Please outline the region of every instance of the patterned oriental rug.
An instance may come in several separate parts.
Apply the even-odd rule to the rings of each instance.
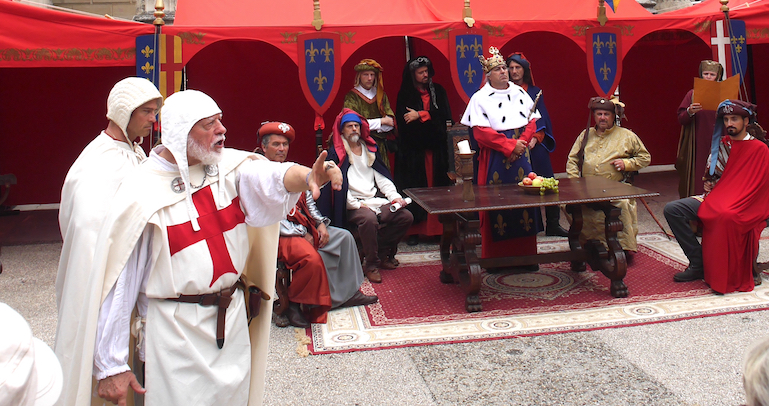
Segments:
[[[732,313],[769,309],[769,283],[765,283],[750,292],[715,296],[703,281],[674,283],[672,275],[685,269],[687,261],[677,243],[659,233],[638,235],[639,249],[625,279],[629,292],[628,298],[611,298],[609,291],[609,280],[601,274],[590,270],[580,273],[571,272],[567,262],[540,265],[539,272],[518,274],[484,274],[480,295],[484,311],[468,314],[464,308],[464,293],[458,284],[442,284],[437,277],[441,268],[438,252],[422,252],[398,254],[401,265],[396,271],[383,271],[383,283],[375,285],[365,282],[361,289],[365,294],[378,294],[380,301],[370,306],[340,309],[329,312],[328,324],[314,324],[309,330],[311,342],[307,347],[310,353],[317,354],[464,342],[631,326]],[[567,239],[551,239],[538,245],[539,252],[568,250]]]

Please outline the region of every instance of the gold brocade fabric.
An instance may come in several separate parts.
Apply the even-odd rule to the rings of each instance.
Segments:
[[[585,149],[583,169],[583,176],[599,176],[618,181],[623,181],[624,173],[616,170],[613,163],[616,159],[622,159],[625,165],[625,171],[629,172],[636,171],[649,165],[651,161],[651,156],[639,137],[631,131],[621,127],[615,126],[600,135],[596,134],[595,129],[591,128]],[[622,210],[620,217],[624,229],[617,234],[623,249],[633,251],[637,250],[636,237],[638,232],[637,219],[637,211],[635,199],[624,199],[611,202]],[[602,241],[605,245],[605,232],[604,221],[605,217],[603,213],[587,209],[582,212],[584,221],[582,233],[580,239],[582,243],[589,239],[596,239]],[[569,177],[579,177],[579,170],[577,166],[578,155],[584,134],[584,130],[575,142],[569,154],[566,170]]]

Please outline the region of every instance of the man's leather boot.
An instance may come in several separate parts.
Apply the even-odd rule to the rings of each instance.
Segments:
[[[673,278],[675,282],[688,282],[698,280],[704,278],[704,271],[700,269],[701,270],[692,269],[691,267],[687,267],[685,271],[681,272],[675,274]]]
[[[561,227],[559,222],[560,218],[560,208],[557,206],[548,206],[545,208],[546,220],[546,236],[555,236],[568,237],[568,231]]]

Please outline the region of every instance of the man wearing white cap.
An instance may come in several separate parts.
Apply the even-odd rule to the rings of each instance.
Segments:
[[[123,182],[99,238],[94,261],[94,275],[104,274],[103,280],[92,279],[90,288],[101,292],[102,300],[97,327],[93,330],[96,340],[93,356],[94,377],[99,381],[98,395],[115,403],[124,402],[129,392],[145,393],[144,403],[148,405],[215,405],[225,400],[231,405],[260,404],[262,399],[269,324],[269,300],[261,303],[261,316],[248,325],[244,297],[237,285],[242,272],[264,288],[274,281],[279,221],[288,214],[303,191],[309,189],[317,196],[321,185],[331,180],[333,189],[340,189],[342,177],[338,167],[323,163],[327,153],[322,152],[312,169],[297,165],[273,162],[248,152],[224,148],[225,132],[221,111],[213,99],[200,91],[188,90],[169,95],[162,110],[164,143],[154,149],[145,163]],[[145,388],[141,387],[127,364],[129,335],[134,330],[138,339],[136,355],[145,362]],[[139,321],[129,322],[135,305],[140,317]]]
[[[0,405],[29,406],[52,406],[59,397],[62,387],[62,370],[54,353],[44,342],[33,336],[29,325],[23,317],[5,303],[0,303],[0,323],[3,327],[3,332],[0,336]]]
[[[79,353],[72,351],[76,344],[82,341],[80,323],[84,321],[84,313],[95,311],[99,307],[98,296],[90,297],[86,294],[84,282],[89,278],[98,233],[112,204],[114,196],[123,178],[133,171],[147,157],[140,145],[142,138],[149,135],[157,113],[162,103],[162,96],[154,85],[146,79],[135,77],[128,77],[116,83],[108,95],[107,106],[108,126],[85,148],[69,170],[63,186],[59,214],[59,221],[63,242],[56,282],[56,297],[58,309],[57,333],[54,348],[68,379],[61,400],[62,404],[85,404],[91,401],[91,362],[83,361]]]

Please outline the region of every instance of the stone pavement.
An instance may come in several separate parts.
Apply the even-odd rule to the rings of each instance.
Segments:
[[[411,347],[396,349],[301,357],[296,352],[297,344],[293,329],[272,327],[265,401],[266,405],[585,405],[739,405],[745,402],[742,387],[741,362],[748,345],[769,334],[769,310],[631,327],[457,344]],[[0,301],[8,303],[28,319],[36,336],[52,345],[56,326],[54,282],[61,243],[23,237],[17,246],[8,235],[43,229],[50,236],[52,215],[48,214],[42,227],[31,219],[0,217],[0,236],[4,236],[1,258],[5,268],[0,277]],[[641,187],[660,192],[662,196],[646,200],[667,229],[661,210],[666,202],[676,198],[676,175],[672,172],[641,174],[636,184]],[[658,232],[659,228],[640,203],[638,207],[640,232]],[[759,259],[767,261],[769,245],[764,241]],[[437,244],[421,243],[416,250],[437,249]],[[402,250],[414,250],[402,243]]]

